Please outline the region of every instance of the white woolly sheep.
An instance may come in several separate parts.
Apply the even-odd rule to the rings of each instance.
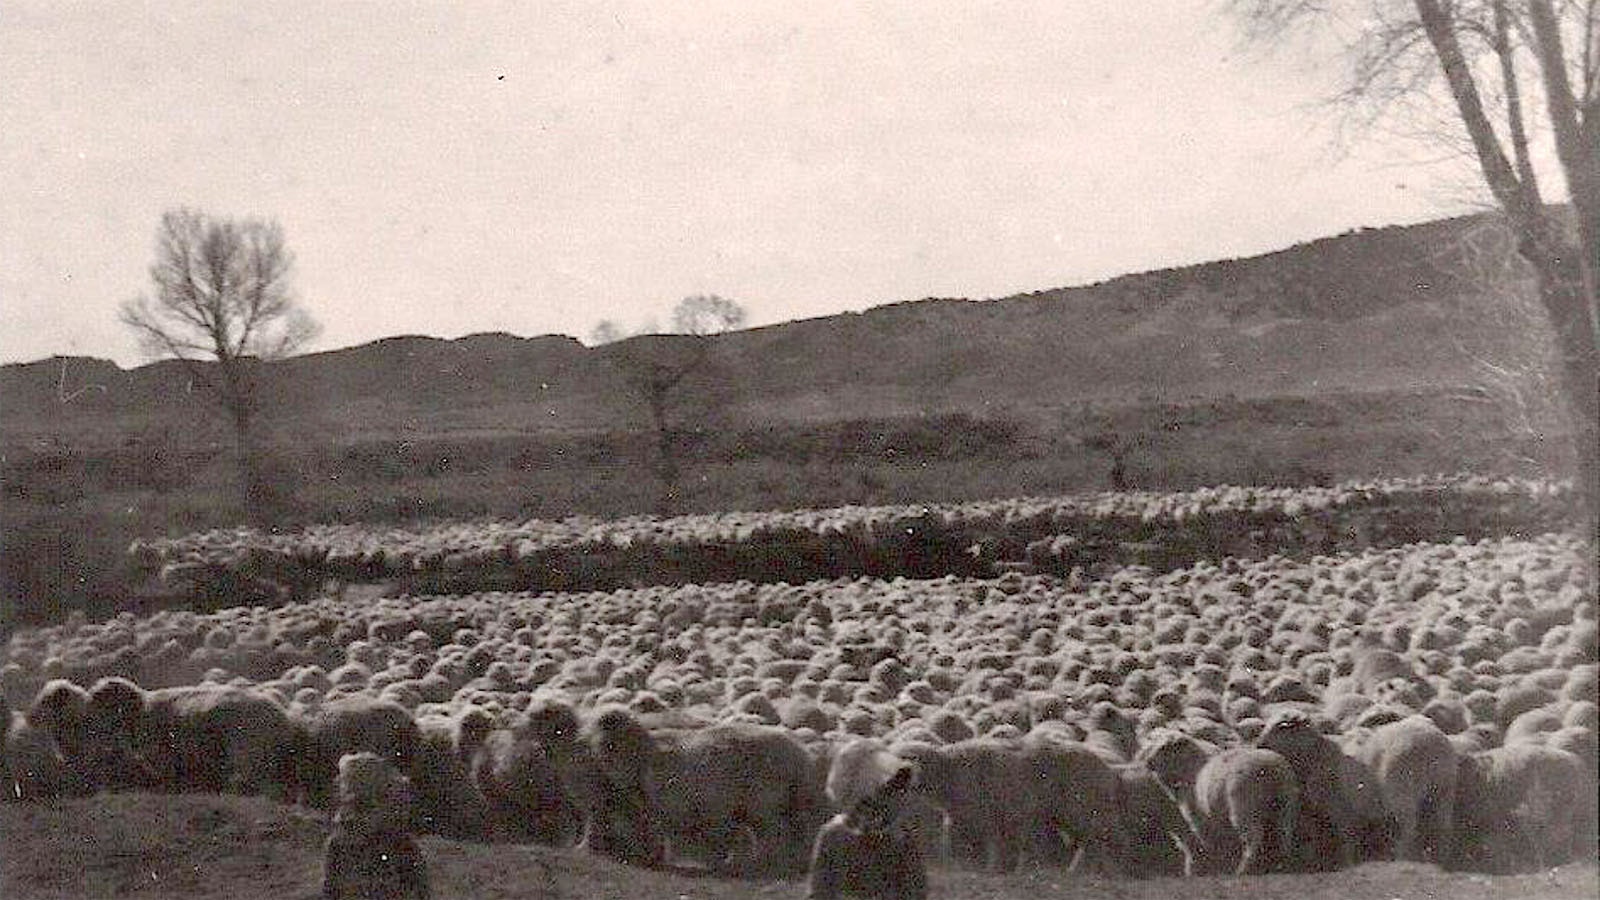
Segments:
[[[1454,820],[1459,845],[1455,855],[1459,864],[1498,872],[1539,870],[1571,859],[1574,855],[1591,856],[1595,848],[1596,786],[1594,777],[1573,754],[1550,747],[1524,743],[1461,756]]]
[[[1237,875],[1260,871],[1269,864],[1268,841],[1275,840],[1279,854],[1286,853],[1291,844],[1299,803],[1299,785],[1290,764],[1279,754],[1256,748],[1230,748],[1211,753],[1198,740],[1182,734],[1170,734],[1142,751],[1143,762],[1177,801],[1195,835],[1195,845],[1208,861],[1229,859],[1237,844],[1238,862],[1232,869]],[[1191,852],[1185,863],[1185,874],[1195,875],[1199,862]]]
[[[1372,770],[1380,787],[1387,812],[1394,822],[1393,850],[1400,859],[1436,859],[1449,840],[1454,809],[1457,757],[1449,738],[1432,721],[1419,715],[1382,725],[1366,733],[1358,732],[1343,736],[1343,749]]]

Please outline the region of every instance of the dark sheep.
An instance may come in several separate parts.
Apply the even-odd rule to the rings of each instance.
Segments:
[[[1375,774],[1364,764],[1343,752],[1335,743],[1320,732],[1310,717],[1294,711],[1275,716],[1255,745],[1277,753],[1291,764],[1301,788],[1296,834],[1300,868],[1318,868],[1318,861],[1335,861],[1346,866],[1385,855],[1392,827]]]
[[[1023,741],[1022,754],[1031,769],[1029,784],[1037,796],[1033,824],[1035,832],[1073,849],[1067,868],[1076,872],[1087,855],[1105,869],[1119,874],[1127,870],[1126,836],[1119,821],[1122,798],[1120,777],[1101,756],[1085,745],[1036,736]]]
[[[470,757],[464,759],[460,752],[460,717],[449,719],[432,719],[418,722],[420,738],[414,763],[409,776],[416,794],[414,830],[461,839],[483,839],[489,836],[490,815],[487,802],[474,782],[470,769]]]
[[[74,774],[75,778],[91,786],[94,782],[93,763],[86,754],[94,745],[88,723],[89,692],[67,679],[52,679],[41,687],[26,715],[29,725],[53,741],[65,763]]]
[[[6,800],[37,800],[83,793],[83,784],[74,774],[53,738],[47,733],[31,725],[23,712],[11,711],[5,732],[4,780],[0,784]]]
[[[499,839],[521,842],[534,842],[554,846],[567,846],[577,843],[581,836],[583,817],[581,810],[564,789],[561,777],[540,742],[506,729],[496,729],[488,734],[472,755],[469,769],[474,784],[486,801],[491,833]]]
[[[348,754],[368,751],[389,761],[401,772],[413,771],[420,738],[419,730],[409,711],[396,702],[359,696],[350,696],[328,701],[317,708],[302,714],[295,723],[295,735],[293,769],[297,788],[314,807],[327,808],[331,802],[333,781],[339,759]]]
[[[343,756],[338,762],[336,780],[338,807],[324,851],[325,862],[322,895],[327,900],[339,898],[428,900],[431,894],[424,857],[407,829],[414,797],[409,781],[385,758],[365,752]]]
[[[286,711],[270,696],[241,688],[211,684],[144,691],[125,679],[111,678],[97,683],[89,701],[103,764],[119,767],[99,772],[101,779],[157,789],[261,793],[268,790],[285,790],[291,780],[290,764],[296,735]]]
[[[603,708],[582,731],[570,709],[560,704],[546,704],[536,709],[530,719],[552,756],[569,795],[577,798],[585,819],[582,846],[590,852],[638,864],[657,865],[666,857],[666,835],[654,807],[653,779],[649,777],[648,747],[651,743],[648,727],[630,712],[615,708]],[[667,720],[682,721],[668,715]]]
[[[902,814],[915,771],[911,765],[904,765],[894,772],[882,786],[853,802],[847,812],[837,815],[822,827],[815,840],[809,865],[808,900],[831,900],[846,896],[873,898],[880,900],[925,900],[928,894],[928,882],[918,837],[902,823]]]
[[[121,677],[101,678],[90,690],[86,716],[87,730],[92,748],[87,763],[97,788],[159,788],[171,785],[170,778],[150,769],[145,755],[135,743],[140,737],[140,720],[144,713],[148,695],[137,685]]]
[[[1146,766],[1137,763],[1112,766],[1119,779],[1119,825],[1123,834],[1125,871],[1130,875],[1157,876],[1183,875],[1186,860],[1194,854],[1194,835],[1177,802],[1160,784]]]
[[[1036,800],[1032,785],[1033,765],[1016,742],[980,737],[941,746],[913,743],[895,744],[891,749],[897,755],[919,765],[919,777],[913,790],[946,813],[953,835],[975,839],[981,849],[983,866],[992,871],[1010,871],[1018,865],[1024,840],[1036,810]]]

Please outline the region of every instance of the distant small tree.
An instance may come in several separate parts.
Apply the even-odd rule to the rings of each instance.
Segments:
[[[262,402],[257,377],[260,362],[284,358],[309,344],[320,328],[299,304],[291,286],[292,259],[279,224],[257,219],[230,220],[187,208],[166,211],[158,227],[156,259],[150,270],[154,291],[123,303],[118,318],[138,335],[143,348],[151,357],[180,359],[195,384],[205,387],[224,411],[234,431],[247,512],[254,515],[265,488],[255,430]]]
[[[1083,439],[1082,444],[1087,449],[1105,453],[1111,458],[1111,466],[1108,475],[1110,489],[1118,492],[1133,490],[1135,486],[1129,474],[1128,465],[1128,457],[1138,448],[1143,446],[1144,441],[1141,437],[1127,438],[1120,432],[1107,427]]]
[[[747,317],[746,310],[736,302],[717,295],[694,295],[683,298],[674,308],[672,314],[672,333],[703,336],[740,329],[744,325]]]
[[[740,327],[747,320],[744,308],[734,301],[714,295],[697,295],[684,298],[674,307],[671,318],[675,333],[666,335],[643,334],[626,341],[606,341],[608,356],[633,394],[646,408],[655,439],[656,475],[662,489],[656,510],[663,515],[675,514],[681,505],[680,429],[689,398],[683,390],[693,377],[703,373],[710,363],[714,335]]]
[[[604,319],[596,323],[590,333],[590,346],[601,346],[617,342],[627,336],[621,325],[614,320]]]

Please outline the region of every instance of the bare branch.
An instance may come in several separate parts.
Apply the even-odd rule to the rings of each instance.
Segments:
[[[195,210],[180,207],[164,214],[157,230],[156,260],[149,270],[155,293],[123,303],[118,316],[152,356],[181,360],[194,380],[208,388],[233,420],[242,452],[248,457],[250,428],[259,404],[254,374],[255,361],[280,358],[304,347],[318,333],[316,323],[297,303],[290,288],[292,257],[285,248],[279,225],[252,219],[237,221],[214,218]]]
[[[1493,0],[1494,22],[1493,46],[1500,63],[1507,113],[1507,119],[1517,172],[1530,203],[1537,207],[1542,205],[1536,174],[1532,164],[1522,108],[1522,102],[1516,67],[1515,47],[1510,38],[1509,14],[1504,0]]]
[[[1348,71],[1345,87],[1333,100],[1344,115],[1366,115],[1368,125],[1400,120],[1413,129],[1417,110],[1448,111],[1455,133],[1466,135],[1484,182],[1509,221],[1517,255],[1524,260],[1542,315],[1555,343],[1558,364],[1541,384],[1564,396],[1568,425],[1590,525],[1600,534],[1600,395],[1594,390],[1600,365],[1600,110],[1600,21],[1600,0],[1232,0],[1245,32],[1256,40],[1306,37],[1314,46],[1340,45]],[[1577,224],[1575,242],[1566,224],[1545,210],[1535,173],[1538,146],[1551,137]],[[1521,94],[1523,82],[1536,70],[1544,92],[1543,114]],[[1515,371],[1515,366],[1475,366],[1496,379]],[[1360,17],[1359,27],[1351,28],[1350,17]]]
[[[1584,87],[1580,105],[1587,107],[1600,98],[1600,20],[1600,0],[1588,0],[1582,14],[1583,27],[1581,41],[1583,48],[1580,66],[1581,83]]]

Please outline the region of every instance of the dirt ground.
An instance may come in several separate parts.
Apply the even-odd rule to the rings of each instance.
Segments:
[[[0,896],[10,900],[129,897],[234,900],[309,900],[320,895],[324,825],[320,817],[262,799],[202,795],[168,796],[124,794],[49,803],[0,803]],[[1532,900],[1600,897],[1600,878],[1592,860],[1533,875],[1499,877],[1443,872],[1434,867],[1410,863],[1371,864],[1335,874],[1181,879],[1115,880],[1039,868],[1005,876],[953,870],[932,872],[933,897],[979,900],[1200,900],[1205,897],[1238,900],[1476,900],[1480,898],[1526,898]],[[483,845],[425,837],[422,841],[435,897],[546,900],[558,898],[613,898],[617,900],[728,900],[735,898],[802,898],[806,890],[801,880],[752,882],[632,868],[571,851],[511,845]]]

